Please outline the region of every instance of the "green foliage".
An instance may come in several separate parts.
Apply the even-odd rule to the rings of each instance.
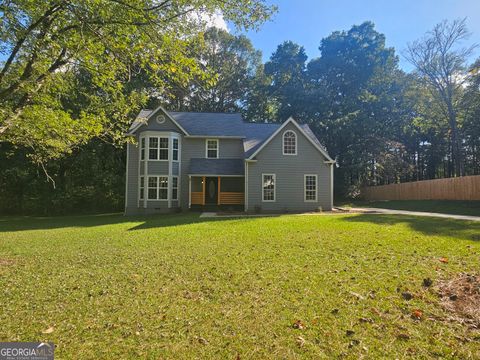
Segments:
[[[202,35],[205,25],[203,17],[220,12],[225,18],[241,28],[254,28],[266,20],[275,9],[265,4],[263,0],[226,2],[219,0],[168,0],[159,2],[154,0],[35,1],[31,0],[6,0],[0,6],[1,19],[0,26],[0,50],[6,59],[0,68],[0,137],[17,145],[30,147],[38,161],[58,157],[101,133],[117,140],[126,128],[132,114],[136,112],[146,99],[144,89],[129,86],[133,77],[141,73],[155,85],[158,93],[165,94],[165,89],[161,86],[165,81],[186,84],[194,77],[202,79],[207,76],[198,61],[189,54],[189,49]],[[80,93],[76,86],[78,77],[87,76],[91,91]],[[74,112],[65,103],[84,110]],[[51,126],[52,139],[45,139],[51,135],[44,130]],[[60,131],[66,131],[65,136],[57,136]],[[86,103],[77,102],[83,96]],[[121,122],[112,126],[108,122]]]

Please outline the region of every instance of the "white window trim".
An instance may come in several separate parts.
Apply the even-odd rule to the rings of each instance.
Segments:
[[[143,136],[142,135],[139,139],[139,161],[144,161],[146,158],[147,152],[146,154],[147,148],[147,137]],[[144,143],[143,149],[143,153],[144,157],[142,160],[142,139]]]
[[[283,155],[290,156],[296,156],[297,154],[298,141],[298,137],[295,131],[289,129],[285,131],[282,136],[282,151]],[[285,135],[290,132],[293,133],[295,137],[295,152],[293,153],[285,153]]]
[[[277,185],[276,178],[276,174],[272,173],[262,173],[261,186],[262,202],[276,202],[276,191]],[[272,176],[273,178],[274,183],[273,196],[273,200],[265,200],[264,195],[264,177],[267,176]]]
[[[304,202],[318,202],[318,175],[316,174],[304,174]],[[310,176],[315,178],[315,200],[307,200],[307,186],[306,182],[307,176]]]
[[[171,192],[170,196],[172,201],[178,201],[179,195],[179,176],[173,175],[175,176],[172,176]],[[174,189],[178,190],[177,191],[177,196],[175,199],[172,194]],[[174,183],[173,180],[175,177],[177,180],[177,186],[175,189],[173,186]]]
[[[205,141],[205,158],[210,159],[219,158],[219,139],[217,139],[207,138]],[[208,157],[208,142],[211,141],[215,141],[217,145],[216,147],[217,151],[217,156],[215,157]]]
[[[178,137],[171,137],[171,141],[172,155],[172,161],[175,162],[180,162],[180,141]],[[173,155],[175,149],[174,148],[174,140],[177,140],[177,146],[178,144],[177,153],[177,160],[174,160]]]
[[[146,139],[147,139],[146,144],[148,144],[146,147],[148,156],[148,158],[146,154],[147,161],[161,161],[165,162],[169,161],[170,155],[169,153],[170,143],[173,143],[172,138],[171,136],[165,135],[159,135],[157,136],[147,136]],[[158,143],[157,154],[157,159],[150,159],[150,138],[157,138]],[[168,139],[168,144],[167,148],[161,148],[160,145],[160,139],[161,139],[164,138]],[[168,158],[166,159],[160,159],[160,150],[167,150],[168,152]]]
[[[169,188],[168,183],[169,185],[169,180],[168,182],[169,177],[166,175],[149,175],[147,176],[147,180],[146,195],[145,192],[144,191],[144,196],[145,194],[148,201],[168,201],[170,196],[168,189]],[[157,178],[156,194],[157,194],[156,198],[154,199],[150,198],[149,195],[149,189],[153,188],[149,186],[149,181],[150,177],[151,178]],[[166,189],[167,191],[167,198],[165,199],[161,199],[159,195],[160,195],[160,189]],[[166,188],[160,187],[160,178],[167,178],[167,186]]]
[[[143,201],[145,198],[145,181],[145,177],[146,176],[143,175],[139,176],[139,182],[138,195],[139,201]],[[143,186],[143,197],[141,197],[141,190]]]

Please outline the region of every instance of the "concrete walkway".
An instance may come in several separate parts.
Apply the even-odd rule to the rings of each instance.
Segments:
[[[429,212],[410,211],[404,210],[400,210],[377,208],[349,208],[350,212],[353,212],[367,214],[384,214],[407,215],[416,216],[435,217],[452,219],[474,221],[480,221],[480,217],[478,216],[460,215]],[[341,208],[345,211],[346,209]]]
[[[315,216],[319,215],[326,216],[352,214],[385,214],[402,215],[417,216],[434,217],[472,221],[476,221],[480,222],[480,217],[476,216],[461,215],[427,212],[400,210],[377,208],[342,208],[338,207],[336,212],[329,212],[315,213],[317,212],[309,213],[285,214],[282,215],[300,216]],[[200,216],[200,218],[231,218],[254,217],[274,217],[281,216],[282,214],[240,214],[242,213],[234,214],[219,214],[215,212],[203,212]]]

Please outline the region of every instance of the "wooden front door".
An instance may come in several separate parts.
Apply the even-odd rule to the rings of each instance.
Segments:
[[[207,177],[206,179],[205,194],[205,204],[217,204],[218,200],[218,178],[216,177]]]

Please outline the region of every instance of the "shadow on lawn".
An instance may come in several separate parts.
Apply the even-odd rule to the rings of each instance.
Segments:
[[[200,213],[196,212],[186,212],[175,214],[163,214],[144,216],[124,216],[120,214],[85,215],[79,216],[39,217],[6,217],[0,218],[0,233],[5,232],[10,232],[36,230],[43,230],[67,228],[85,228],[121,224],[128,224],[132,226],[126,230],[143,230],[153,228],[169,227],[176,226],[187,225],[195,223],[231,220],[227,218],[223,219],[199,218]]]
[[[393,225],[402,223],[407,225],[412,229],[426,235],[451,237],[466,240],[480,241],[480,222],[469,222],[460,220],[413,216],[378,214],[363,214],[344,218],[342,220],[349,222],[372,223],[379,225]]]

